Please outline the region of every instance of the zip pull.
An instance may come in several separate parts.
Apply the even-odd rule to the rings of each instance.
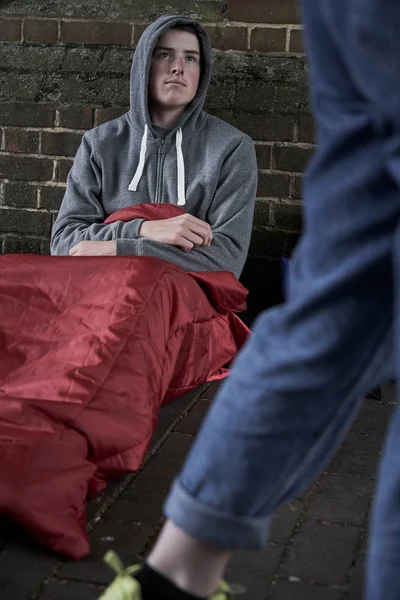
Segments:
[[[161,143],[159,149],[159,155],[162,155],[163,154],[165,141],[164,139],[161,139]]]

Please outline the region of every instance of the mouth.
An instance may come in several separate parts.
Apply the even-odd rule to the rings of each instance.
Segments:
[[[181,85],[179,86],[186,87],[186,84],[184,82],[177,80],[169,80],[171,81],[167,81],[166,84]]]

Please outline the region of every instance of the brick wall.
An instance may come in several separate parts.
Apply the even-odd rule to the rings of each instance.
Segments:
[[[0,0],[0,252],[47,252],[51,225],[63,196],[67,175],[84,130],[124,113],[128,106],[129,70],[134,47],[146,24],[165,11],[191,15],[201,20],[209,30],[215,51],[215,68],[206,108],[251,135],[255,140],[260,171],[257,207],[251,250],[251,255],[274,257],[291,250],[301,226],[300,205],[300,188],[301,174],[313,148],[313,128],[308,107],[308,89],[297,6],[295,0],[171,0],[167,1],[125,0]]]

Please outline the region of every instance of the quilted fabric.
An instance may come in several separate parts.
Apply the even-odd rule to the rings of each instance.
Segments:
[[[156,426],[160,406],[210,379],[221,376],[247,337],[248,330],[234,313],[244,309],[247,292],[231,273],[188,273],[161,260],[147,257],[54,257],[30,255],[3,255],[0,261],[0,513],[14,519],[41,543],[70,558],[82,558],[90,551],[85,525],[86,498],[95,496],[110,479],[138,469]],[[139,205],[125,218],[155,218],[145,210],[149,205]],[[158,215],[172,215],[171,209],[157,206]]]

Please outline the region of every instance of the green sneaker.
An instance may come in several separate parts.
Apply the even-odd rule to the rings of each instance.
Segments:
[[[113,551],[108,551],[104,557],[104,561],[113,569],[116,575],[114,580],[100,597],[99,600],[142,600],[141,590],[139,582],[133,576],[140,571],[140,565],[135,565],[125,568],[117,554]],[[211,596],[210,600],[230,600],[231,596],[229,587],[225,582],[221,582],[217,591]]]

